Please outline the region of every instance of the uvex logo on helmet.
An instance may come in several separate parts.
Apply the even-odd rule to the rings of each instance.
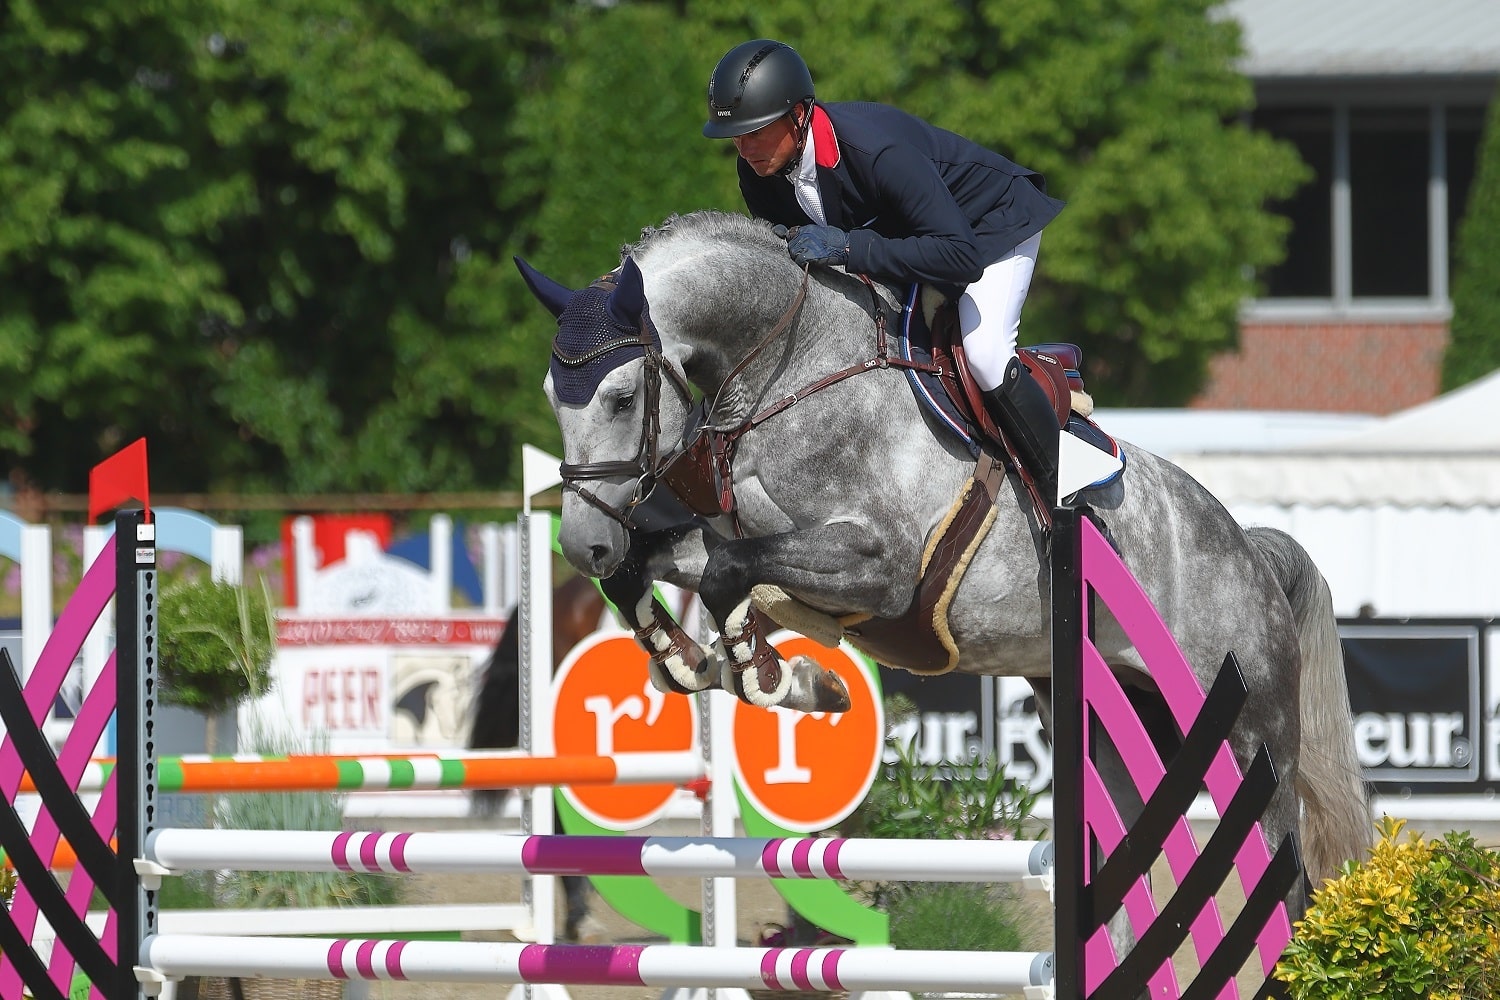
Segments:
[[[721,59],[711,75],[707,92],[710,113],[702,131],[709,138],[731,138],[746,134],[773,122],[790,112],[792,108],[814,98],[813,80],[805,62],[789,45],[770,39],[756,39],[737,46]]]

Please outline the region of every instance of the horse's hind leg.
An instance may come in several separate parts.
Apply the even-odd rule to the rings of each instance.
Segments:
[[[679,527],[633,537],[630,553],[611,576],[600,581],[601,589],[617,610],[625,625],[634,631],[637,640],[650,655],[649,670],[653,685],[664,692],[684,694],[696,692],[715,685],[719,679],[707,651],[688,635],[654,595],[654,582],[658,577],[652,566],[665,560],[671,565],[671,572],[662,572],[663,577],[680,575],[675,558],[685,553],[690,557],[695,544],[701,550],[701,540],[693,541],[691,536],[702,533],[693,527]]]

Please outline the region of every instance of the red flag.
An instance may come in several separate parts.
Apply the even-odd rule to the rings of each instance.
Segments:
[[[150,520],[149,488],[148,484],[146,440],[142,437],[91,469],[89,484],[89,523],[93,523],[100,514],[113,510],[126,500],[137,499],[143,504]]]

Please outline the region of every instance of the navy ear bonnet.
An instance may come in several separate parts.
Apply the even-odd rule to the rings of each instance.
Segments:
[[[633,320],[619,318],[610,307],[611,291],[599,282],[576,292],[560,317],[550,362],[550,371],[557,400],[566,404],[583,404],[591,400],[605,376],[620,366],[646,356],[645,347],[636,340],[644,327],[655,350],[660,351],[660,341],[645,305]]]
[[[560,403],[578,405],[591,401],[604,377],[620,366],[647,355],[644,342],[649,342],[656,354],[662,350],[659,337],[650,319],[640,272],[632,259],[627,259],[617,271],[605,275],[586,288],[573,292],[544,276],[517,257],[516,262],[532,293],[558,317],[558,331],[554,339],[549,368],[555,394]]]

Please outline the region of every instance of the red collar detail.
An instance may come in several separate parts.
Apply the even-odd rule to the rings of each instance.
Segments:
[[[836,134],[831,120],[821,107],[814,106],[812,116],[812,133],[814,137],[816,166],[831,169],[837,167],[840,161],[841,155]]]

